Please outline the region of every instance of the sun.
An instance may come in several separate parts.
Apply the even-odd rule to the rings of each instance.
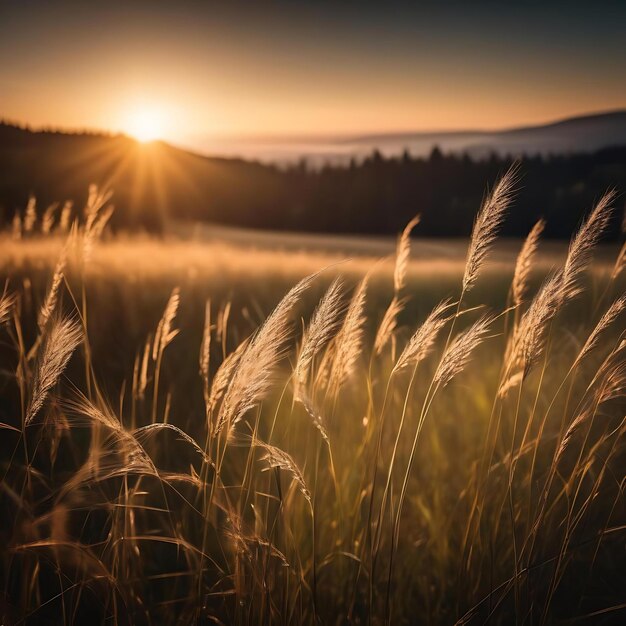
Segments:
[[[162,138],[165,131],[165,123],[163,114],[158,109],[149,107],[144,107],[131,111],[128,116],[128,120],[125,126],[128,133],[140,142],[144,143],[156,140]]]

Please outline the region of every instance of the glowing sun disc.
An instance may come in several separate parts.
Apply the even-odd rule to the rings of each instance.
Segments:
[[[153,109],[142,109],[133,112],[129,117],[127,125],[127,129],[128,133],[141,142],[146,142],[153,141],[162,137],[163,131],[163,116],[157,111]]]

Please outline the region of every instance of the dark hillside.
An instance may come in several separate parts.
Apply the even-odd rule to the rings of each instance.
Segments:
[[[253,228],[370,234],[397,233],[413,214],[421,212],[420,236],[464,236],[470,232],[472,221],[487,186],[508,168],[512,158],[494,155],[476,160],[466,155],[447,155],[434,148],[427,158],[415,158],[407,153],[400,157],[385,158],[378,152],[346,166],[307,167],[305,162],[285,168],[241,160],[199,156],[161,142],[144,145],[124,136],[31,131],[0,123],[0,219],[5,223],[24,207],[30,194],[35,194],[41,207],[57,200],[71,199],[80,207],[91,183],[113,188],[116,208],[114,224],[117,228],[161,231],[169,220],[199,220]],[[626,191],[626,147],[610,147],[591,153],[523,158],[519,193],[502,234],[522,237],[541,214],[548,219],[547,237],[567,238],[585,213],[608,188]],[[617,237],[620,220],[616,218],[610,234]]]

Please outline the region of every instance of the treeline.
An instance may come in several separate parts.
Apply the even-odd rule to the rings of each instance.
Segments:
[[[283,173],[289,196],[284,205],[288,209],[272,223],[272,227],[332,232],[395,233],[417,213],[421,213],[420,234],[432,236],[463,236],[469,234],[476,213],[486,191],[514,163],[512,158],[493,155],[488,160],[472,160],[468,155],[444,155],[435,147],[428,158],[412,158],[407,152],[401,158],[384,158],[377,152],[360,163],[352,162],[349,167],[326,167],[317,171],[308,169],[304,163]],[[514,203],[502,231],[504,236],[524,236],[541,215],[547,219],[546,237],[568,238],[592,206],[608,189],[614,188],[619,192],[626,190],[626,147],[616,147],[589,154],[521,158],[520,178]],[[617,211],[611,230],[611,237],[618,237],[621,226],[621,211]],[[265,226],[264,215],[257,215],[256,226]],[[619,194],[617,202],[623,207],[624,198]],[[250,215],[250,223],[256,215]]]
[[[387,158],[376,152],[366,159],[343,166],[307,167],[306,162],[284,168],[239,160],[203,157],[160,143],[144,147],[123,136],[70,135],[59,133],[36,133],[0,123],[0,220],[10,223],[16,211],[23,210],[30,194],[36,195],[40,206],[55,201],[73,200],[77,208],[83,203],[90,183],[113,187],[116,210],[112,224],[117,229],[163,231],[172,220],[198,220],[255,228],[337,233],[396,234],[415,213],[422,213],[421,236],[465,236],[470,232],[474,216],[488,187],[512,164],[512,158],[493,155],[489,159],[475,160],[466,155],[446,155],[435,148],[427,158],[416,158],[408,154]],[[621,193],[626,190],[626,146],[605,149],[594,153],[522,158],[518,193],[502,231],[504,236],[524,236],[540,215],[547,219],[546,237],[567,238],[598,199],[611,187]],[[617,211],[610,229],[610,237],[618,238],[621,226],[621,211]],[[623,196],[618,194],[618,203],[623,205]]]

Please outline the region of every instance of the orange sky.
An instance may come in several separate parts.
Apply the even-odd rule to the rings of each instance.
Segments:
[[[392,3],[394,10],[384,12],[365,2],[360,9],[319,10],[307,2],[269,3],[264,10],[235,2],[232,9],[195,2],[137,2],[132,4],[58,2],[3,3],[0,23],[0,116],[32,125],[133,132],[149,117],[150,132],[168,140],[186,143],[223,135],[315,135],[471,128],[492,129],[550,121],[572,115],[626,107],[625,55],[618,25],[625,12],[618,3],[609,3],[586,14],[573,7],[566,12],[542,8],[533,2],[516,11],[477,4],[471,13],[460,3],[454,12],[416,9],[402,3]]]

